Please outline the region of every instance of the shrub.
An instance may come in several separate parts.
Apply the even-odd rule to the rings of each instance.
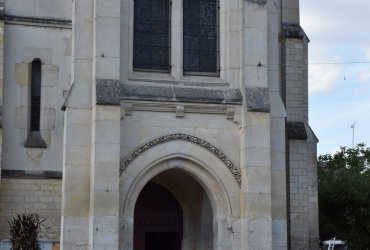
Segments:
[[[44,220],[40,220],[38,213],[34,212],[27,213],[25,212],[21,214],[18,214],[9,221],[8,222],[10,229],[10,241],[12,245],[12,250],[41,250],[38,242],[38,238],[41,224]]]

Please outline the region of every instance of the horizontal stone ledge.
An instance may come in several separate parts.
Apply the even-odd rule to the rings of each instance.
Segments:
[[[121,100],[142,100],[153,101],[186,102],[196,103],[225,104],[242,104],[242,97],[241,93],[239,89],[217,89],[195,88],[164,86],[143,85],[137,84],[121,84]]]
[[[305,126],[306,125],[302,122],[287,122],[287,127],[288,139],[295,140],[305,140],[308,138]]]
[[[1,173],[1,177],[6,178],[25,178],[30,179],[34,178],[39,179],[62,179],[62,171],[47,171],[27,170],[10,170],[2,169]]]
[[[309,42],[309,40],[306,34],[303,29],[299,24],[289,23],[284,23],[283,26],[283,30],[285,38],[297,38],[301,39],[306,38]]]
[[[246,90],[246,94],[247,110],[251,112],[260,112],[269,113],[270,111],[271,106],[269,96],[268,88],[258,87],[246,87],[245,90]]]
[[[21,23],[31,25],[45,26],[58,27],[71,28],[72,26],[72,21],[70,20],[65,19],[47,18],[43,18],[24,16],[20,16],[6,15],[3,17],[6,23]]]

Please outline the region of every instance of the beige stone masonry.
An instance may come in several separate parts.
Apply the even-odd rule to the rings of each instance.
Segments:
[[[69,250],[78,249],[88,249],[89,245],[89,230],[90,198],[91,145],[91,122],[92,116],[91,111],[92,101],[91,97],[93,80],[92,76],[93,26],[93,13],[94,3],[89,0],[75,0],[72,5],[72,67],[71,80],[74,85],[64,117],[64,133],[63,166],[63,187],[62,210],[61,237],[61,249]]]
[[[24,212],[38,212],[41,219],[46,219],[41,228],[41,239],[59,241],[60,229],[61,187],[62,181],[57,179],[23,179],[3,178],[0,185],[0,239],[9,239],[9,227],[7,222],[11,217]]]

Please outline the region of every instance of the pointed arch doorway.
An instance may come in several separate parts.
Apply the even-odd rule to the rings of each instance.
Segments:
[[[135,205],[134,220],[134,250],[181,250],[183,223],[183,219],[181,207],[174,196],[165,188],[153,182],[149,182],[142,190]]]

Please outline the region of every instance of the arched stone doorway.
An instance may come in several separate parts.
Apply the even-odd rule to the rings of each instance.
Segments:
[[[135,205],[134,220],[134,250],[181,250],[183,217],[181,208],[175,197],[166,189],[159,185],[152,182],[149,182],[142,190]]]
[[[133,161],[123,172],[120,179],[120,205],[122,213],[120,220],[120,249],[129,250],[134,250],[134,215],[135,205],[141,192],[148,183],[155,183],[167,189],[177,200],[182,210],[183,220],[183,236],[181,246],[181,250],[199,250],[240,249],[237,244],[233,245],[233,239],[237,242],[240,230],[239,221],[234,215],[239,215],[239,186],[230,172],[222,162],[203,149],[186,142],[170,143],[155,147],[144,153]],[[162,148],[168,145],[170,150],[176,147],[176,151],[191,150],[194,157],[180,153],[168,155],[168,151]],[[203,157],[207,162],[196,160]],[[145,156],[150,153],[150,157]]]
[[[213,235],[213,213],[211,204],[207,195],[199,183],[191,176],[184,171],[177,169],[172,169],[161,172],[151,179],[144,187],[140,193],[135,205],[134,218],[134,250],[167,250],[198,249],[209,250],[213,249],[214,240]]]

